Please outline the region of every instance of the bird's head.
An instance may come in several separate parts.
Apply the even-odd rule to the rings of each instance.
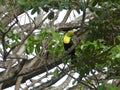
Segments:
[[[74,31],[72,29],[71,31],[69,31],[65,34],[69,37],[75,36],[74,35]]]
[[[70,31],[69,31],[65,34],[64,39],[64,43],[67,44],[69,43],[72,36],[74,36],[74,31],[72,30]]]

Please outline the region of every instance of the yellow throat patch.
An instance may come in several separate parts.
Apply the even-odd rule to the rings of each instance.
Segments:
[[[69,31],[65,34],[64,39],[64,43],[67,44],[69,43],[72,35],[73,35],[74,31]]]
[[[66,35],[64,37],[64,43],[67,44],[70,42],[70,37]]]

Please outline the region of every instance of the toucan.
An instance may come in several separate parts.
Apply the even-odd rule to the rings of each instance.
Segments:
[[[73,46],[73,42],[71,38],[73,35],[74,37],[74,32],[75,31],[72,30],[68,31],[66,34],[65,32],[63,43],[64,41],[64,48],[66,52],[69,48],[71,48],[72,44]],[[74,49],[68,54],[71,55],[71,59],[73,59],[75,56],[75,49]]]

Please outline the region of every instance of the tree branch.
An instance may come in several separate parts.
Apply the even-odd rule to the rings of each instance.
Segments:
[[[69,17],[72,10],[68,10],[65,16],[61,22],[60,25],[64,25],[66,22],[68,18]]]
[[[67,74],[63,72],[62,72],[56,77],[57,76],[53,76],[51,80],[50,80],[45,83],[44,83],[39,86],[34,88],[36,90],[42,90],[54,84],[59,80]],[[69,72],[69,70],[65,70],[65,72]]]

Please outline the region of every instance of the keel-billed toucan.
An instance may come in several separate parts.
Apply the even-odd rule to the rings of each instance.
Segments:
[[[73,42],[71,38],[74,34],[74,31],[72,30],[70,31],[68,31],[64,36],[64,42],[63,40],[64,44],[64,49],[67,51],[70,47],[71,49],[71,47],[73,44]],[[71,59],[75,57],[75,49],[73,49],[69,54],[71,55]]]

